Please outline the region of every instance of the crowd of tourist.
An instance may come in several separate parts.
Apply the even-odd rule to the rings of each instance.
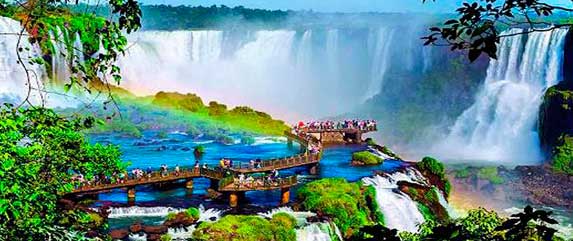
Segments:
[[[240,173],[233,177],[233,183],[236,188],[250,188],[261,187],[276,186],[280,184],[279,182],[280,178],[278,170],[274,169],[271,172],[267,173],[262,176],[255,177],[255,174],[248,174]]]
[[[362,120],[352,119],[354,120],[332,121],[311,121],[306,123],[301,121],[296,124],[293,128],[295,130],[335,130],[352,129],[367,130],[376,129],[377,125],[376,120]]]

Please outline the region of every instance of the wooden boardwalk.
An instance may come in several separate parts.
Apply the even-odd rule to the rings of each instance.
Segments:
[[[72,194],[83,194],[96,193],[119,188],[128,188],[128,197],[135,198],[135,187],[141,185],[145,185],[174,182],[186,180],[188,188],[193,188],[193,178],[208,178],[217,184],[213,186],[220,192],[231,192],[235,199],[238,192],[255,191],[264,191],[268,190],[281,189],[283,193],[283,201],[288,199],[288,188],[297,185],[297,176],[292,176],[276,179],[271,182],[256,179],[252,182],[248,183],[238,183],[237,179],[233,177],[241,173],[245,174],[271,171],[303,166],[311,166],[311,173],[316,173],[316,169],[321,159],[322,152],[320,140],[309,133],[325,133],[329,132],[354,133],[360,134],[372,131],[376,131],[376,127],[365,129],[300,129],[297,133],[285,132],[285,136],[291,141],[297,141],[301,146],[301,153],[297,155],[281,158],[260,161],[259,169],[249,165],[240,165],[227,169],[218,168],[214,169],[199,168],[183,169],[178,173],[172,172],[163,175],[159,172],[153,172],[149,177],[146,175],[141,178],[128,178],[112,183],[81,184],[69,193]],[[312,145],[318,148],[313,154],[307,149]]]
[[[284,178],[280,178],[271,182],[266,182],[262,179],[255,179],[251,182],[245,181],[241,184],[235,180],[231,180],[225,183],[220,183],[223,184],[219,189],[219,191],[224,192],[243,192],[247,191],[256,190],[264,191],[269,190],[289,188],[297,185],[297,175]]]

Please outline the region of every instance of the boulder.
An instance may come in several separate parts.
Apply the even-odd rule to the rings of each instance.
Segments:
[[[163,234],[167,233],[168,229],[168,227],[164,225],[160,225],[156,226],[145,226],[143,227],[143,231],[148,234]]]
[[[129,233],[130,232],[126,229],[114,229],[116,230],[111,230],[109,234],[112,240],[124,240],[128,237]]]
[[[136,223],[132,224],[129,228],[130,232],[133,233],[139,233],[143,231],[143,225],[140,223]]]
[[[190,226],[196,222],[196,220],[190,215],[184,212],[181,212],[176,214],[176,215],[173,219],[165,221],[163,224],[165,226],[175,228],[183,227],[187,227]]]

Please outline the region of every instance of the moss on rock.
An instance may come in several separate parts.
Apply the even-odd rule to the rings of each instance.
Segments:
[[[360,151],[352,154],[352,165],[358,165],[356,166],[367,165],[377,165],[382,164],[384,160],[380,157],[368,151]]]
[[[350,183],[342,178],[328,178],[308,183],[298,190],[298,197],[303,208],[331,218],[345,237],[350,237],[363,226],[372,224],[383,221],[383,214],[375,212],[378,210],[375,205],[374,190],[359,183]]]
[[[295,220],[287,214],[279,214],[274,215],[272,219],[268,220],[258,216],[238,215],[229,215],[222,218],[218,221],[213,223],[201,223],[193,233],[194,240],[201,241],[227,241],[231,240],[238,241],[296,241],[296,233],[294,229]]]

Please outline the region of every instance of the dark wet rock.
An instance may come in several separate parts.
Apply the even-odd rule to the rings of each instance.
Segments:
[[[162,225],[173,228],[181,228],[190,226],[196,222],[197,220],[195,219],[191,216],[184,212],[181,212],[176,214],[176,215],[173,219],[165,221]]]
[[[168,229],[168,227],[164,225],[158,225],[156,226],[145,226],[143,227],[143,231],[149,235],[150,234],[163,234],[167,233]]]
[[[493,203],[499,202],[502,203],[510,200],[520,202],[527,202],[536,205],[543,205],[569,208],[573,208],[573,176],[553,172],[549,166],[518,166],[513,169],[505,170],[498,168],[499,175],[504,179],[503,185],[494,185],[489,181],[478,178],[477,175],[479,168],[473,167],[468,167],[470,174],[462,178],[456,177],[456,173],[452,170],[449,174],[450,179],[457,190],[468,195],[472,193],[479,195],[486,196]]]
[[[161,236],[161,234],[149,234],[147,237],[147,241],[156,241],[160,240]]]
[[[143,226],[142,224],[137,222],[137,223],[132,224],[129,228],[130,232],[133,233],[138,233],[142,232],[144,227]]]
[[[126,240],[129,234],[129,231],[126,229],[114,229],[116,230],[111,230],[109,234],[111,238],[111,239],[116,240]]]
[[[184,147],[180,149],[183,151],[189,151],[192,149],[188,147]]]

